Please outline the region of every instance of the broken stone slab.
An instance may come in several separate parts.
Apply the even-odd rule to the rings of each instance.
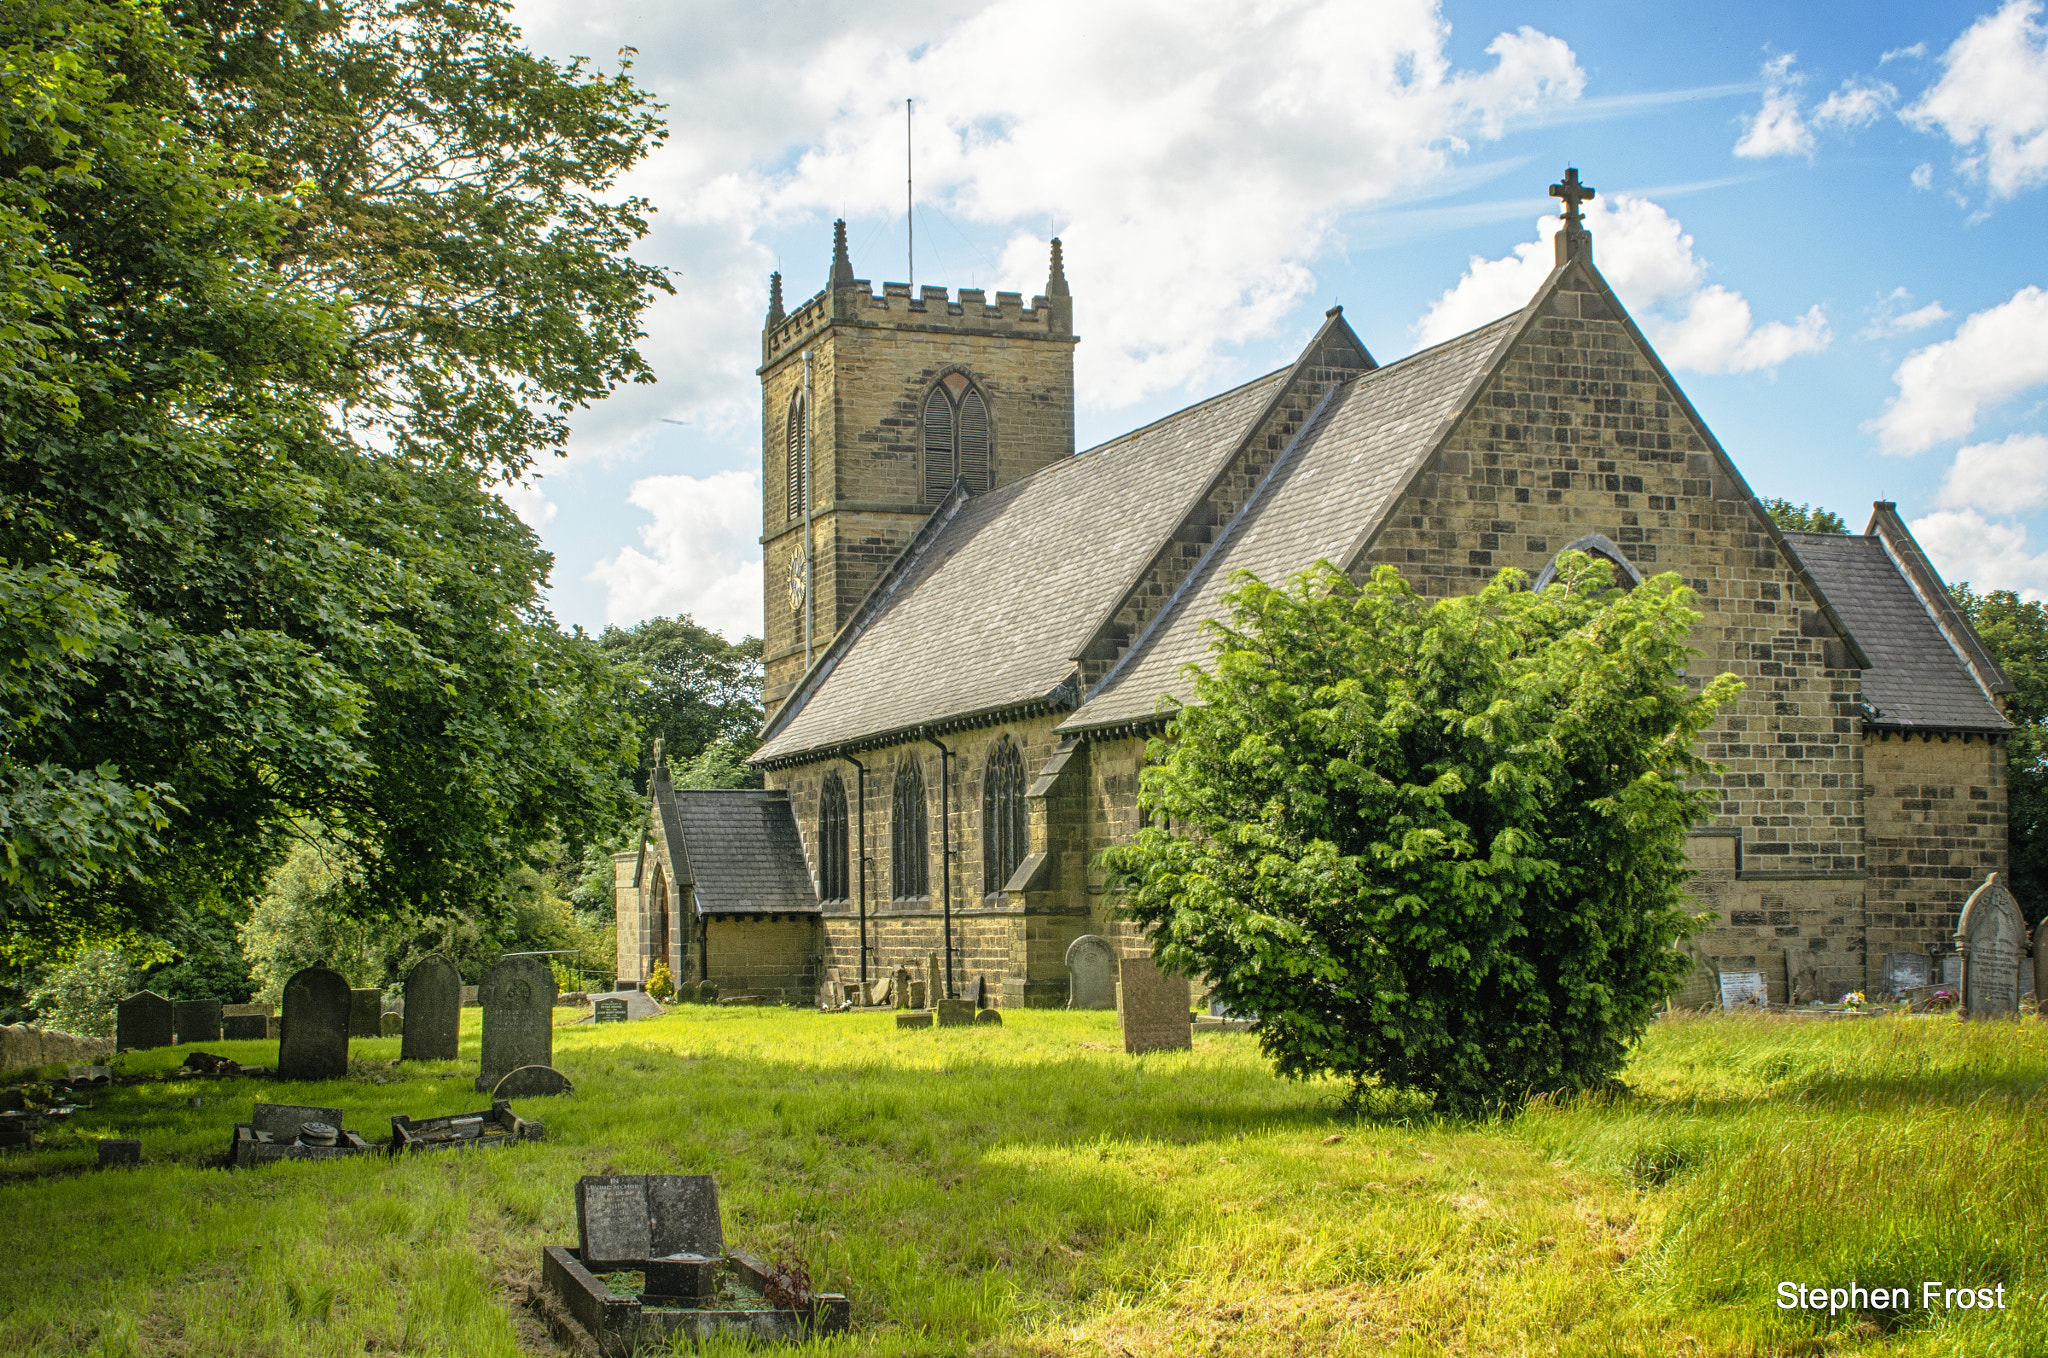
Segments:
[[[896,1026],[900,1029],[912,1029],[929,1028],[933,1026],[933,1013],[927,1010],[915,1010],[911,1011],[897,1011],[896,1016]]]
[[[490,1094],[494,1101],[506,1100],[517,1097],[546,1097],[573,1092],[573,1083],[555,1068],[547,1065],[527,1065],[508,1072],[497,1082]]]

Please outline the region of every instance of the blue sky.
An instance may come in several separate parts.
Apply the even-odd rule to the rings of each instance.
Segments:
[[[757,342],[769,269],[781,268],[796,299],[823,285],[833,217],[848,217],[856,273],[877,281],[905,278],[903,98],[917,98],[918,283],[1042,291],[1047,236],[1062,234],[1075,296],[1079,441],[1084,448],[1290,360],[1334,301],[1383,362],[1517,308],[1543,274],[1548,185],[1570,163],[1595,187],[1595,257],[1757,492],[1830,507],[1861,529],[1874,499],[1894,499],[1949,578],[2048,596],[2048,36],[2038,0],[1977,4],[1274,3],[993,0],[989,3],[727,5],[534,0],[516,11],[533,47],[606,60],[632,45],[639,79],[669,104],[670,142],[625,184],[658,209],[640,257],[673,269],[678,292],[650,310],[645,348],[660,380],[579,414],[569,455],[509,497],[557,556],[550,601],[559,619],[591,628],[686,612],[734,637],[760,628]]]

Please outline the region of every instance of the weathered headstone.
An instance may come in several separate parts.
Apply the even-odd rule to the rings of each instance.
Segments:
[[[1809,951],[1787,949],[1784,954],[1787,988],[1787,1003],[1794,1005],[1804,1005],[1828,998],[1821,993],[1820,973]]]
[[[594,1023],[622,1023],[627,1021],[629,1016],[629,1007],[627,1001],[622,998],[604,998],[594,1002]]]
[[[402,1034],[401,1061],[457,1060],[459,1045],[459,1014],[463,989],[457,969],[450,960],[435,953],[424,957],[408,971],[404,984],[407,1020]]]
[[[284,987],[278,1072],[280,1078],[302,1080],[342,1078],[347,1072],[351,993],[346,979],[330,969],[316,966],[303,969],[290,978]]]
[[[118,1003],[116,1017],[116,1050],[140,1050],[174,1045],[174,1002],[149,990],[126,997]]]
[[[899,967],[893,974],[892,981],[896,1007],[900,1009],[910,1008],[909,990],[910,978],[907,969]]]
[[[241,1041],[246,1040],[263,1040],[267,1038],[272,1019],[260,1014],[227,1015],[223,1020],[223,1040]]]
[[[1768,1006],[1768,990],[1763,973],[1752,971],[1724,971],[1719,974],[1721,1003],[1724,1011],[1750,1007],[1762,1008]]]
[[[1956,931],[1957,950],[1963,960],[1962,1006],[1971,1018],[2005,1017],[2017,1013],[2018,964],[2026,945],[2027,931],[2018,904],[1994,872],[1967,900]]]
[[[928,956],[924,975],[925,983],[925,1004],[929,1006],[934,1005],[940,999],[948,997],[947,978],[941,970],[938,952],[930,952]]]
[[[547,961],[535,956],[503,957],[489,969],[479,989],[484,1011],[481,1048],[481,1070],[475,1086],[479,1092],[491,1091],[506,1074],[523,1066],[550,1066],[552,1062],[552,1010],[557,987]]]
[[[976,1013],[974,1021],[976,1025],[995,1026],[1001,1026],[1003,1022],[1000,1012],[993,1009],[986,1009]]]
[[[386,1037],[397,1036],[402,1037],[404,1029],[404,1015],[394,1012],[386,1012],[381,1015],[381,1035]]]
[[[382,992],[378,989],[356,989],[351,991],[351,1005],[349,1015],[349,1037],[354,1038],[369,1038],[382,1036],[381,1016],[383,1011]]]
[[[548,1065],[526,1065],[507,1072],[490,1091],[494,1101],[559,1095],[573,1092],[573,1083],[560,1072]]]
[[[703,980],[698,983],[696,989],[697,1002],[705,1004],[717,1003],[719,995],[719,989],[716,983],[709,980]]]
[[[139,1138],[99,1138],[97,1142],[98,1165],[102,1169],[121,1166],[139,1165],[141,1160],[141,1142]]]
[[[1949,954],[1941,958],[1941,986],[1950,989],[1960,989],[1963,977],[1963,959],[1958,954]]]
[[[928,1028],[932,1026],[933,1016],[930,1010],[917,1009],[897,1012],[895,1016],[897,1028]]]
[[[212,999],[173,1001],[173,1023],[176,1042],[180,1044],[223,1041],[221,1001]]]
[[[711,1176],[653,1175],[582,1176],[576,1187],[579,1245],[583,1265],[594,1272],[677,1254],[716,1258],[725,1252],[716,1184]]]
[[[1070,943],[1065,960],[1070,973],[1070,996],[1067,1008],[1075,1010],[1093,1010],[1112,1009],[1116,1004],[1115,992],[1116,960],[1114,950],[1105,939],[1094,935],[1083,935]]]
[[[480,986],[462,986],[461,991],[461,1008],[471,1008],[480,1006],[479,994]]]
[[[908,984],[908,1006],[916,1010],[927,1010],[930,994],[927,983],[922,980],[913,979]]]
[[[1126,1053],[1134,1055],[1163,1050],[1192,1050],[1191,987],[1187,977],[1162,974],[1149,955],[1141,957],[1125,957],[1120,960],[1121,1017]]]
[[[963,999],[942,999],[933,1006],[938,1026],[972,1026],[976,1012],[973,1002]]]
[[[2035,993],[2037,1004],[2048,1002],[2048,936],[2037,936],[2034,948],[2033,967],[2035,979]]]
[[[1882,961],[1884,990],[1893,995],[1901,995],[1908,990],[1930,984],[1932,975],[1932,959],[1924,953],[1905,952],[1886,954]]]

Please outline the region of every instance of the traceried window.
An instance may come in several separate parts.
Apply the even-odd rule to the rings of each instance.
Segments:
[[[946,375],[933,389],[926,401],[923,415],[924,493],[926,502],[935,503],[943,499],[957,479],[963,481],[971,494],[989,489],[992,455],[990,421],[986,400],[968,376],[956,371]]]
[[[1018,747],[1005,735],[991,752],[983,781],[983,850],[984,894],[999,892],[1026,856],[1026,821],[1024,767]]]
[[[807,404],[801,391],[792,399],[789,410],[786,433],[786,517],[791,520],[803,519],[808,507],[809,454],[809,437]]]
[[[898,768],[894,789],[891,824],[892,838],[891,868],[893,896],[899,899],[920,898],[929,896],[928,853],[928,829],[925,786],[920,765],[913,759],[906,759]]]
[[[821,792],[818,837],[818,871],[820,898],[826,901],[843,901],[849,898],[848,804],[843,780],[834,772],[827,775]]]

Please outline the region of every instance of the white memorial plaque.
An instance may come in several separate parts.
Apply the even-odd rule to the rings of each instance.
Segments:
[[[1760,1008],[1768,1005],[1767,986],[1762,972],[1721,972],[1719,978],[1723,1010],[1732,1010],[1748,1007]]]

